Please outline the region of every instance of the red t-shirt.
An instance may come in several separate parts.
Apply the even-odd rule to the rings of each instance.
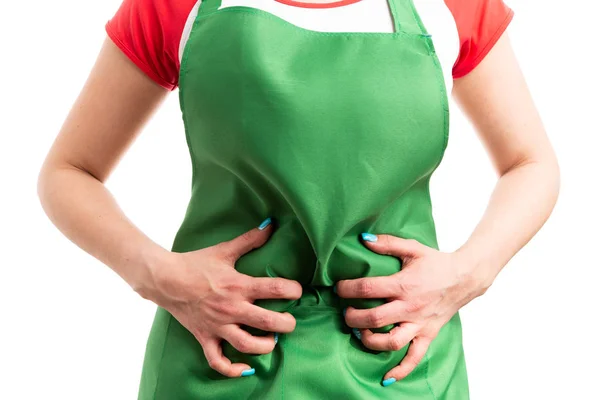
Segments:
[[[200,3],[198,0],[123,0],[122,4],[105,26],[108,36],[135,64],[157,83],[170,90],[174,90],[178,84],[181,52]],[[455,79],[464,76],[474,69],[487,54],[505,30],[512,18],[514,12],[501,0],[412,0],[428,31],[438,33],[432,37],[438,54],[446,54],[448,75]],[[388,0],[364,0],[360,1],[343,0],[330,4],[310,4],[287,0],[248,0],[243,3],[256,8],[265,8],[270,12],[281,12],[281,17],[295,23],[297,15],[308,12],[328,12],[327,26],[323,25],[322,30],[329,30],[332,24],[341,23],[340,18],[358,18],[364,23],[366,18],[371,18],[368,26],[381,26],[380,32],[390,31],[390,22],[382,19],[379,15],[365,16],[364,7],[375,5],[377,1],[384,2]],[[231,0],[223,0],[221,7],[241,4]],[[346,28],[359,25],[346,20]],[[344,13],[335,12],[341,8],[347,8]],[[349,12],[351,7],[356,8],[356,13]]]

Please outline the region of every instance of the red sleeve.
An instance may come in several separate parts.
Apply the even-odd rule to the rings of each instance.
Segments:
[[[105,29],[109,37],[121,50],[124,54],[152,79],[160,85],[170,90],[174,90],[178,86],[179,66],[179,46],[184,27],[196,0],[123,0],[120,6],[114,15],[105,25]]]
[[[458,58],[453,67],[453,78],[459,78],[466,75],[476,67],[488,53],[506,29],[512,19],[514,12],[501,0],[445,0],[447,5],[454,17],[458,29],[460,44],[460,50]]]

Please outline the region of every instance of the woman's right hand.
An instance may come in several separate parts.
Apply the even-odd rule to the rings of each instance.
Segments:
[[[242,329],[241,324],[272,332],[288,333],[294,330],[296,322],[294,317],[288,312],[281,313],[265,309],[253,304],[254,299],[298,299],[302,294],[302,288],[299,282],[283,278],[253,277],[240,273],[235,268],[236,260],[253,249],[262,246],[270,237],[273,228],[271,223],[262,229],[254,228],[231,240],[210,247],[184,253],[170,253],[171,261],[153,271],[154,287],[153,293],[146,297],[168,311],[187,329],[192,333],[201,345],[210,367],[224,375],[231,377],[251,375],[255,371],[245,363],[233,363],[223,355],[220,343],[223,338],[242,353],[263,354],[273,351],[276,342],[274,335],[254,336]]]

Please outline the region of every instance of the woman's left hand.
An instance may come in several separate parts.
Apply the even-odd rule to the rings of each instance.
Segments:
[[[430,344],[445,323],[464,305],[487,290],[487,281],[476,277],[481,271],[477,272],[474,263],[467,260],[458,252],[446,253],[424,245],[413,239],[404,239],[390,235],[363,234],[363,242],[370,249],[375,252],[400,258],[402,262],[402,271],[389,276],[371,277],[348,280],[342,280],[337,283],[337,294],[344,298],[384,298],[388,301],[380,306],[368,309],[346,308],[345,319],[348,326],[358,329],[360,339],[367,348],[382,351],[397,351],[410,343],[407,353],[399,365],[389,371],[384,377],[384,385],[390,384],[407,376],[419,363],[424,356]],[[387,333],[374,333],[368,328],[377,328],[396,323],[400,324]]]

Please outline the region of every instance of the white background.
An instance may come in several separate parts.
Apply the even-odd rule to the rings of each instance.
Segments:
[[[138,297],[116,274],[65,239],[43,214],[36,195],[37,173],[45,155],[86,78],[104,38],[104,23],[117,10],[120,0],[96,1],[55,0],[51,1],[4,1],[0,3],[0,68],[2,83],[0,118],[0,170],[2,186],[0,200],[0,308],[0,399],[135,399],[146,339],[156,307]],[[520,399],[600,399],[598,384],[600,354],[598,320],[600,198],[598,194],[600,88],[598,56],[599,25],[590,0],[509,1],[517,14],[509,30],[520,61],[562,166],[562,191],[554,213],[540,233],[509,263],[487,294],[463,308],[464,337],[472,400]],[[128,215],[152,238],[168,249],[184,214],[189,196],[191,169],[175,91],[128,153],[107,185]],[[487,156],[468,123],[454,109],[451,135],[445,159],[433,177],[432,194],[441,250],[452,251],[465,241],[480,217],[496,179]]]

